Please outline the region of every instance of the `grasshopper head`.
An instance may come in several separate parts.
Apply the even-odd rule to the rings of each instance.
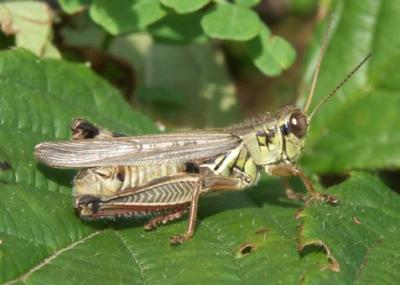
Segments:
[[[270,167],[281,164],[289,164],[293,163],[299,158],[304,146],[304,141],[309,129],[310,122],[315,115],[326,102],[337,93],[337,92],[356,72],[370,57],[371,53],[366,56],[334,89],[317,104],[311,112],[308,112],[311,105],[326,44],[328,40],[329,29],[329,25],[324,37],[322,47],[318,58],[316,70],[313,77],[309,94],[303,108],[301,109],[291,106],[281,108],[274,116],[268,115],[262,120],[258,120],[248,123],[234,131],[233,134],[241,138],[249,153],[253,163],[259,167],[264,167],[268,173]]]
[[[75,179],[74,188],[74,196],[77,197],[85,195],[100,196],[112,196],[122,188],[123,184],[120,173],[117,168],[113,167],[99,167],[97,168],[90,168],[79,171]]]
[[[264,121],[260,121],[253,124],[246,132],[240,133],[234,133],[241,137],[255,164],[262,167],[282,162],[287,163],[295,162],[298,158],[303,148],[306,135],[308,131],[308,119],[304,112],[293,106],[287,106],[280,109],[272,116],[266,117]]]
[[[287,160],[293,162],[297,160],[304,146],[304,142],[308,131],[308,120],[306,115],[301,110],[291,106],[280,109],[276,114],[277,121],[280,134],[282,141],[281,147],[282,151],[281,156],[283,160]]]

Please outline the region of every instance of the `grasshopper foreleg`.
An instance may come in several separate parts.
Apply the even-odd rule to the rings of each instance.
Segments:
[[[282,164],[280,165],[274,165],[269,167],[268,170],[271,175],[283,177],[288,176],[295,176],[299,177],[302,181],[305,187],[310,194],[312,199],[316,199],[325,201],[331,204],[335,205],[339,203],[338,199],[336,196],[324,194],[319,192],[315,190],[313,185],[309,177],[305,175],[305,173],[294,165],[290,164]]]

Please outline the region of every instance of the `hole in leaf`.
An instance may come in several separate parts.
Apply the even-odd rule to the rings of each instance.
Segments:
[[[304,244],[299,247],[299,253],[302,258],[306,256],[307,255],[318,254],[322,253],[326,255],[328,260],[328,264],[320,268],[323,270],[327,269],[334,272],[339,272],[340,270],[340,265],[336,259],[332,254],[329,247],[322,241],[320,240],[316,240],[314,241],[310,241]]]
[[[255,249],[255,245],[250,243],[246,243],[240,246],[240,252],[243,257],[243,255],[247,255],[249,254]]]

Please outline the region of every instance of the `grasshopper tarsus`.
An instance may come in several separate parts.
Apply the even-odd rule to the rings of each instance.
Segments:
[[[186,234],[181,234],[183,235],[175,235],[170,237],[170,244],[173,246],[181,245],[182,244],[189,240],[192,237]]]
[[[284,165],[279,165],[272,167],[268,169],[272,175],[279,176],[282,178],[282,181],[285,188],[285,192],[288,198],[292,200],[300,201],[304,201],[308,202],[303,194],[294,192],[291,188],[286,178],[288,176],[297,176],[302,180],[303,184],[311,196],[308,200],[320,200],[325,202],[331,205],[337,206],[339,203],[339,199],[335,196],[322,193],[315,190],[311,180],[303,171],[294,165],[288,164]]]
[[[338,199],[339,198],[333,195],[326,195],[325,201],[329,204],[333,206],[337,206],[340,205],[340,200]]]
[[[306,205],[309,201],[313,200],[317,200],[325,202],[330,205],[334,206],[338,206],[340,203],[339,199],[336,196],[322,193],[318,192],[313,192],[315,193],[312,193],[310,198],[306,201]]]
[[[175,211],[166,215],[154,217],[144,225],[144,229],[147,231],[150,231],[155,229],[160,224],[166,224],[173,221],[178,219],[182,217],[187,211],[187,209],[182,209]]]

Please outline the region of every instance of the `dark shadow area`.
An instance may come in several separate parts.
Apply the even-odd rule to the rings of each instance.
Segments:
[[[97,74],[106,79],[114,86],[119,89],[124,96],[129,102],[136,88],[136,73],[134,67],[125,60],[109,53],[107,50],[112,40],[112,36],[104,32],[103,46],[97,48],[89,46],[74,46],[67,43],[65,36],[62,32],[64,28],[69,28],[73,31],[83,31],[88,28],[90,21],[88,15],[84,13],[80,13],[72,15],[68,15],[60,12],[58,20],[54,24],[54,41],[58,49],[63,52],[63,58],[75,62],[90,62],[91,67]]]
[[[392,170],[386,169],[388,170],[383,170],[378,172],[379,175],[385,184],[391,189],[400,194],[400,170]]]
[[[304,205],[301,202],[288,199],[282,186],[279,180],[268,178],[262,178],[256,187],[251,187],[245,190],[232,192],[227,191],[218,193],[211,193],[200,198],[198,215],[200,219],[209,216],[222,212],[231,210],[249,208],[259,208],[265,206],[271,205],[289,208],[298,208]],[[297,191],[298,187],[297,183],[293,183],[293,188]]]
[[[4,161],[0,161],[0,184],[7,185],[5,184],[9,184],[9,180],[8,179],[9,175],[11,175],[13,174],[10,174],[10,170],[12,170],[12,166],[11,163],[6,160],[2,160]]]
[[[135,227],[139,227],[143,228],[143,232],[145,232],[144,225],[153,218],[162,214],[158,212],[159,213],[140,214],[134,215],[127,217],[120,217],[116,218],[114,223],[112,224],[112,228],[116,230],[120,230]],[[185,216],[181,219],[177,220],[177,221],[181,221],[186,219],[187,216]],[[167,224],[167,225],[172,224],[176,221],[172,221],[174,222],[168,223]],[[161,227],[164,225],[158,225]],[[153,230],[148,230],[151,231]]]
[[[287,197],[284,187],[282,183],[279,178],[264,177],[260,181],[255,189],[250,189],[247,193],[256,204],[261,207],[266,204],[278,206],[288,208],[296,208],[300,207],[304,204],[298,201],[292,200]],[[291,189],[296,193],[306,193],[304,186],[300,180],[295,177],[289,177],[288,181]]]
[[[10,170],[12,168],[11,164],[7,161],[1,161],[0,164],[0,170],[3,171]]]
[[[327,188],[335,185],[340,184],[349,178],[349,174],[344,174],[324,174],[319,176],[319,180],[322,185],[323,186]]]
[[[114,220],[108,219],[89,220],[80,218],[79,215],[75,214],[78,220],[79,219],[80,219],[83,225],[88,226],[96,230],[103,230],[105,229],[113,226]]]
[[[145,223],[149,221],[152,218],[159,215],[161,213],[155,214],[157,213],[152,213],[148,215],[140,215],[140,214],[129,216],[125,216],[105,217],[93,219],[83,218],[79,217],[79,212],[75,209],[75,214],[76,218],[81,220],[83,224],[97,230],[99,230],[107,228],[111,228],[117,230],[121,230],[136,227],[143,227]]]
[[[37,165],[37,169],[42,173],[43,173],[46,178],[60,185],[67,187],[72,187],[73,180],[75,175],[76,175],[77,170],[65,169],[58,169],[49,167],[38,163]]]
[[[12,33],[11,30],[9,34],[5,34],[5,33],[0,31],[0,50],[7,49],[11,48],[15,46],[15,37]]]

